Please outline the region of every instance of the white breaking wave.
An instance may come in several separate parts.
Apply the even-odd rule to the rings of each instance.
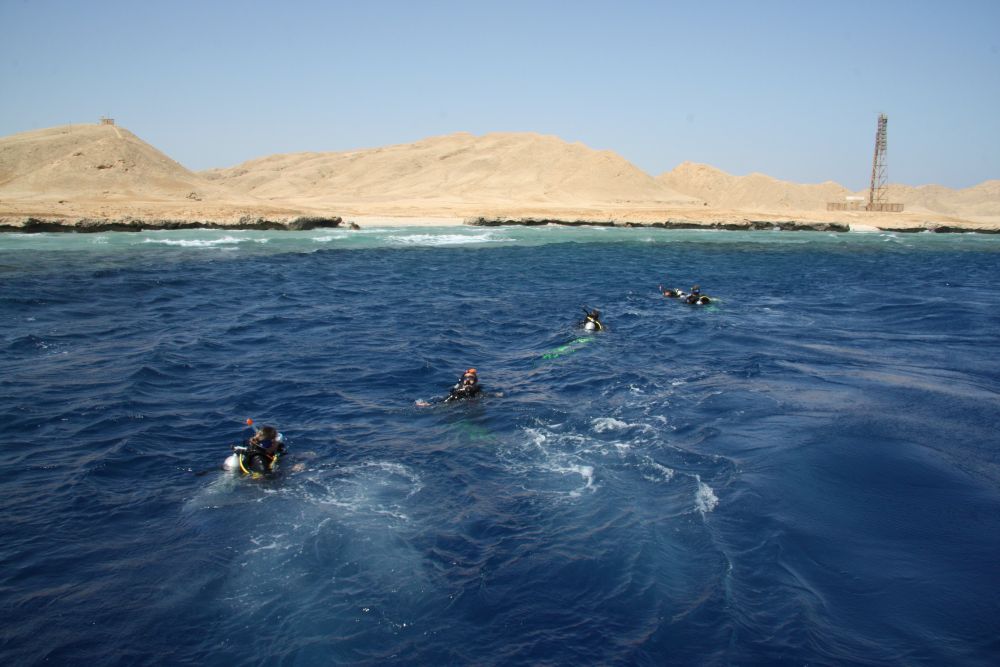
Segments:
[[[389,242],[401,245],[436,246],[506,242],[511,240],[505,237],[495,237],[490,233],[478,235],[444,234],[417,234],[398,236],[392,236],[387,239]]]
[[[212,247],[234,245],[252,240],[250,239],[241,239],[230,236],[226,236],[216,239],[180,239],[180,240],[160,238],[154,239],[144,239],[144,243],[160,244],[164,245],[184,247]],[[256,241],[266,243],[268,239],[261,239]]]
[[[675,474],[674,470],[655,461],[648,456],[644,456],[640,466],[641,473],[644,479],[651,482],[668,482],[672,480]]]
[[[695,503],[697,510],[703,514],[713,511],[720,501],[710,486],[701,481],[700,476],[694,475],[698,485],[695,495]]]
[[[328,234],[328,235],[312,237],[311,240],[316,242],[323,243],[327,243],[336,240],[340,240],[346,238],[348,234],[346,232],[338,234]]]
[[[638,423],[630,423],[610,417],[594,418],[592,421],[593,430],[598,433],[602,433],[610,431],[618,431],[630,429],[638,429],[642,431],[647,431],[652,430],[649,425]]]
[[[594,431],[601,433],[608,431],[622,430],[630,428],[631,425],[626,422],[609,417],[592,419],[592,422]]]

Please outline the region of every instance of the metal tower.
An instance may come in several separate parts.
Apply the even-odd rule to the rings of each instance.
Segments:
[[[903,203],[888,203],[887,168],[887,118],[886,114],[880,114],[878,120],[873,161],[872,165],[870,189],[867,203],[860,197],[848,196],[844,202],[828,202],[826,208],[830,211],[863,211],[884,213],[889,212],[901,212],[905,209]]]
[[[886,163],[887,153],[887,118],[886,114],[879,114],[875,143],[868,207],[869,211],[884,210],[887,200],[887,167]]]

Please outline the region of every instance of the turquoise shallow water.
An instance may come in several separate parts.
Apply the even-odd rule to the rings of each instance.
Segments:
[[[1000,239],[981,236],[464,227],[266,232],[191,231],[87,235],[0,235],[0,414],[8,428],[0,555],[1,658],[5,664],[650,664],[996,664],[1000,618],[1000,462],[996,432],[1000,421]],[[278,479],[254,483],[217,470],[248,417],[280,427],[292,452]],[[440,396],[471,365],[495,397],[418,409],[413,401]],[[687,288],[695,282],[718,299],[711,307],[694,309],[659,296],[657,284]],[[601,308],[609,330],[584,337],[575,326],[582,304]]]

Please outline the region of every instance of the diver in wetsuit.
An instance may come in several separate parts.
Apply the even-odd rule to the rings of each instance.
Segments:
[[[444,402],[448,402],[472,398],[480,394],[481,390],[477,372],[475,368],[469,368],[463,375],[459,382],[453,386]]]
[[[710,298],[706,295],[701,294],[699,285],[692,286],[691,292],[685,299],[686,303],[694,305],[701,305],[710,303]]]
[[[458,382],[444,398],[433,398],[428,401],[420,398],[413,402],[418,408],[424,408],[441,403],[449,403],[462,400],[489,396],[497,398],[503,396],[503,391],[483,391],[479,383],[479,375],[474,368],[469,368]]]
[[[278,438],[279,434],[273,426],[262,426],[246,443],[247,450],[245,456],[245,464],[248,471],[261,474],[267,473],[272,471],[277,455],[285,451],[284,443]]]
[[[475,398],[482,396],[486,396],[499,397],[503,396],[503,392],[483,392],[479,383],[478,375],[475,368],[470,368],[463,375],[459,382],[452,387],[448,395],[443,398],[436,398],[429,401],[423,399],[419,399],[414,402],[417,407],[428,407],[434,404],[443,403]]]
[[[590,310],[586,307],[584,307],[585,319],[580,324],[584,329],[596,331],[603,331],[605,327],[604,326],[600,319],[600,313],[598,309]]]
[[[665,288],[660,284],[659,289],[663,296],[669,298],[680,298],[686,296],[681,290],[674,288]]]

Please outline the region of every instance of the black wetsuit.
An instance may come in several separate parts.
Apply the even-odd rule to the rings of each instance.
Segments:
[[[251,472],[263,474],[271,471],[276,455],[284,450],[284,446],[279,443],[273,454],[268,453],[267,449],[271,449],[274,445],[274,441],[267,439],[257,443],[253,443],[247,442],[247,450],[245,456],[245,464],[247,469]]]
[[[468,385],[458,382],[450,391],[449,395],[443,400],[446,402],[471,398],[478,396],[481,392],[481,388],[478,382]]]
[[[695,305],[700,304],[706,304],[710,302],[710,298],[705,295],[698,293],[693,293],[687,296],[686,301],[689,304]]]

